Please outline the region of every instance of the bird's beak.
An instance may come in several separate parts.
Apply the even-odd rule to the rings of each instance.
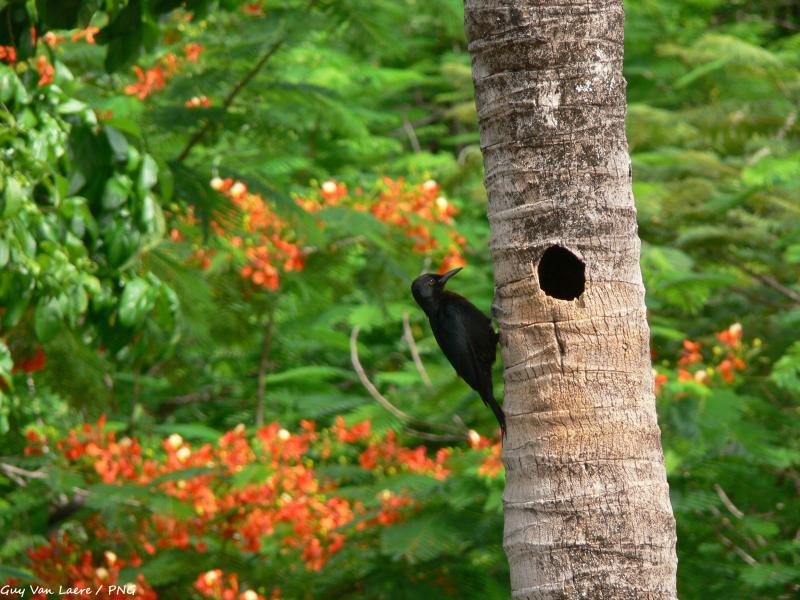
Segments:
[[[462,270],[462,267],[458,267],[447,272],[442,275],[439,281],[440,285],[444,286],[448,280]]]

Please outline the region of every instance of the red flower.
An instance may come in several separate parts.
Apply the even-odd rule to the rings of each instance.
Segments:
[[[83,39],[89,44],[95,44],[95,35],[100,31],[99,27],[91,25],[84,29],[80,29],[73,33],[71,37],[71,41],[75,42]]]
[[[162,68],[163,72],[165,78],[170,78],[178,72],[180,68],[180,63],[178,58],[171,52],[164,55],[158,62],[158,66]]]
[[[717,367],[717,370],[721,375],[724,380],[729,383],[734,381],[734,376],[733,372],[734,366],[732,361],[728,359],[724,359]]]
[[[41,455],[47,450],[47,439],[34,430],[30,429],[26,431],[25,436],[28,441],[28,443],[24,449],[24,456]]]
[[[352,443],[366,439],[370,436],[371,425],[370,421],[366,420],[359,423],[348,429],[345,426],[344,420],[341,416],[337,416],[335,420],[334,425],[331,430],[340,442],[347,443]]]
[[[50,64],[45,56],[40,55],[37,60],[37,67],[40,77],[38,84],[39,87],[52,83],[54,77],[55,71],[54,67]]]
[[[15,62],[17,57],[16,51],[15,47],[11,46],[0,46],[0,60],[11,64]]]
[[[135,584],[120,578],[120,570],[129,565],[135,566],[135,558],[126,559],[109,550],[96,554],[92,551],[83,549],[66,534],[59,537],[51,536],[48,543],[29,549],[28,556],[32,562],[31,569],[36,577],[44,582],[46,588],[55,589],[78,588],[89,588],[94,593],[74,593],[70,598],[86,597],[90,596],[109,600],[117,595],[109,591],[110,586],[116,586],[124,596],[133,600],[156,600],[157,596],[147,582],[142,574],[137,575]],[[45,600],[51,592],[42,591],[35,593],[31,587],[32,599]]]
[[[655,394],[658,395],[662,386],[668,382],[668,378],[666,374],[655,372],[654,369],[655,390]]]
[[[461,254],[458,248],[451,246],[447,253],[442,260],[440,270],[439,268],[439,273],[444,273],[452,269],[467,265],[466,261]]]
[[[190,99],[185,101],[184,105],[188,108],[209,107],[211,104],[211,100],[204,95],[199,96],[195,96]]]
[[[223,582],[223,573],[221,569],[216,569],[205,572],[199,575],[194,584],[194,586],[203,596],[217,596],[221,594]]]
[[[54,47],[63,41],[63,37],[57,35],[50,31],[46,33],[42,38],[45,43],[50,47]]]
[[[405,448],[398,445],[393,431],[389,431],[384,441],[376,444],[371,444],[364,450],[359,458],[359,462],[363,468],[372,470],[379,466],[387,468],[393,468],[401,467],[411,472],[429,475],[437,479],[445,479],[449,474],[449,470],[444,465],[447,456],[446,452],[437,454],[435,462],[427,456],[427,450],[423,445],[413,449]]]
[[[400,230],[413,241],[413,250],[420,253],[430,253],[440,248],[440,242],[434,228],[442,225],[453,226],[453,217],[457,212],[457,208],[441,194],[439,184],[432,180],[411,187],[401,178],[394,180],[384,176],[382,183],[382,188],[375,199],[364,198],[363,191],[358,187],[352,196],[344,184],[333,179],[326,181],[319,186],[317,198],[296,197],[295,202],[310,214],[327,207],[344,206],[359,212],[369,212],[377,219]],[[455,229],[447,231],[449,239],[442,265],[442,272],[465,264],[462,254],[465,240]]]
[[[201,54],[205,50],[202,45],[195,43],[191,43],[184,46],[183,51],[186,56],[186,60],[190,62],[197,63]]]
[[[503,470],[504,466],[500,458],[501,452],[501,444],[498,442],[492,445],[490,454],[478,470],[478,474],[491,478],[495,477]]]
[[[742,326],[738,323],[734,323],[727,329],[714,335],[724,344],[731,348],[737,348],[740,346],[740,342],[743,332]]]
[[[44,369],[46,362],[46,354],[42,349],[38,349],[34,354],[34,355],[21,361],[15,366],[14,371],[22,371],[28,373],[35,372]]]
[[[241,9],[244,13],[253,16],[264,16],[263,7],[263,0],[262,0],[258,2],[252,2],[242,5]]]
[[[248,263],[240,268],[241,277],[251,280],[255,285],[271,290],[277,290],[280,283],[279,265],[286,272],[303,270],[304,264],[304,253],[296,240],[292,241],[296,235],[290,225],[275,213],[268,202],[259,194],[250,192],[245,182],[215,177],[209,182],[212,188],[225,194],[232,203],[240,209],[242,216],[242,228],[248,235],[245,241],[241,235],[230,236],[228,241],[236,248],[245,248],[244,255]],[[220,236],[227,237],[226,227],[212,222],[212,229]]]
[[[677,363],[682,366],[687,366],[702,361],[703,358],[700,352],[700,344],[687,339],[683,341],[683,349],[680,357]]]
[[[140,66],[134,66],[137,77],[137,83],[126,86],[123,91],[128,95],[136,95],[139,100],[144,100],[155,91],[161,90],[165,84],[165,79],[163,71],[160,67],[154,67],[144,72]]]

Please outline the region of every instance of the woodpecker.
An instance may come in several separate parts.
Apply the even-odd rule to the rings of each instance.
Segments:
[[[411,287],[413,297],[428,317],[434,336],[443,352],[460,377],[481,396],[482,400],[493,411],[504,437],[506,428],[505,416],[501,407],[493,395],[492,368],[496,355],[496,348],[499,336],[492,327],[491,319],[465,298],[453,292],[444,289],[446,283],[462,269],[456,268],[441,275],[428,273],[415,278]]]

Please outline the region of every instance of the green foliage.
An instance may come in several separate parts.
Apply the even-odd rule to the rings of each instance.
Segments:
[[[798,235],[797,154],[798,49],[790,42],[796,35],[782,25],[797,22],[796,10],[778,1],[740,12],[727,3],[627,3],[626,64],[631,105],[629,128],[644,250],[643,263],[656,348],[666,358],[682,337],[691,339],[741,321],[747,338],[765,342],[747,361],[749,374],[725,391],[689,383],[669,383],[659,405],[679,536],[679,592],[683,598],[722,597],[731,598],[786,597],[796,594],[800,568],[791,539],[797,528],[798,503],[790,481],[796,479],[798,383],[797,325],[797,272],[791,260]],[[733,516],[714,486],[718,486],[745,516]],[[756,518],[770,535],[749,528]]]
[[[381,549],[384,554],[394,559],[403,558],[411,564],[433,560],[446,553],[456,553],[461,545],[461,532],[443,519],[440,514],[417,515],[414,520],[383,530],[381,537]]]
[[[67,2],[0,1],[0,44],[17,47],[16,64],[0,64],[0,309],[0,454],[34,473],[41,463],[23,455],[24,433],[32,427],[53,436],[105,412],[119,429],[150,444],[174,432],[198,444],[217,441],[221,432],[258,417],[295,429],[304,418],[327,424],[344,414],[349,425],[368,417],[379,433],[403,427],[367,394],[351,366],[350,332],[359,326],[358,356],[372,382],[390,402],[439,431],[452,427],[454,416],[487,435],[493,420],[446,364],[407,290],[419,270],[437,268],[444,252],[417,253],[402,229],[342,205],[307,214],[294,200],[314,196],[324,181],[335,180],[372,198],[383,191],[380,177],[405,177],[411,186],[433,178],[458,211],[454,228],[468,240],[459,290],[488,312],[492,296],[485,203],[469,58],[463,37],[462,3],[456,0],[277,2],[134,0]],[[800,580],[798,496],[800,376],[799,212],[800,39],[793,2],[626,1],[626,72],[629,100],[628,123],[656,369],[665,378],[658,405],[679,539],[679,589],[681,598],[789,598]],[[446,482],[405,472],[371,480],[342,448],[342,462],[319,468],[352,499],[370,500],[383,490],[413,490],[420,509],[403,522],[387,528],[357,555],[337,554],[307,589],[285,583],[284,597],[439,597],[438,577],[464,597],[507,598],[507,568],[501,548],[502,486],[462,464]],[[240,275],[246,249],[232,242],[244,230],[241,212],[208,184],[215,177],[234,178],[262,197],[303,251],[303,270],[281,270],[279,290],[271,291]],[[54,470],[49,480],[0,477],[0,524],[10,533],[0,552],[0,578],[30,579],[25,550],[43,543],[50,506],[86,483],[67,470]],[[209,539],[210,553],[159,551],[140,567],[163,597],[186,597],[199,570],[223,566],[266,588],[262,560],[277,574],[294,568],[275,551],[255,558]],[[154,513],[188,514],[186,506],[151,489],[94,483],[87,508],[57,526],[78,531],[91,511],[119,520],[134,503]],[[711,335],[739,322],[745,342],[734,351],[746,365],[725,381],[721,364],[731,349]],[[404,313],[432,386],[423,383],[403,335]],[[677,364],[685,338],[702,342],[703,363]],[[96,44],[69,40],[75,29],[96,26]],[[165,80],[140,97],[144,75],[154,68]],[[39,84],[38,57],[55,66],[52,83]],[[246,469],[236,475],[239,485],[264,479],[264,470]],[[49,30],[65,38],[53,48],[41,40]],[[187,59],[187,43],[203,47],[197,63]],[[211,105],[187,108],[186,101],[207,96]],[[431,232],[443,251],[447,230]],[[180,66],[169,72],[170,54]]]

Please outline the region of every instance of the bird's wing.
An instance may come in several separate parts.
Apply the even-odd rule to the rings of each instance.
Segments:
[[[504,436],[506,427],[505,414],[493,394],[492,377],[492,364],[495,359],[498,336],[492,327],[491,320],[467,300],[455,294],[449,294],[431,321],[433,332],[442,350],[457,372],[471,388],[477,391],[485,404],[494,412]]]
[[[451,307],[458,307],[458,313],[466,318],[464,325],[468,339],[472,344],[477,358],[481,364],[491,366],[495,361],[498,335],[493,328],[491,319],[465,298],[453,293],[451,299],[452,304],[448,303]]]
[[[431,321],[434,334],[443,352],[461,377],[474,389],[480,391],[486,387],[485,376],[490,370],[495,359],[496,335],[491,325],[490,319],[463,297],[452,294],[443,303],[435,321]]]

